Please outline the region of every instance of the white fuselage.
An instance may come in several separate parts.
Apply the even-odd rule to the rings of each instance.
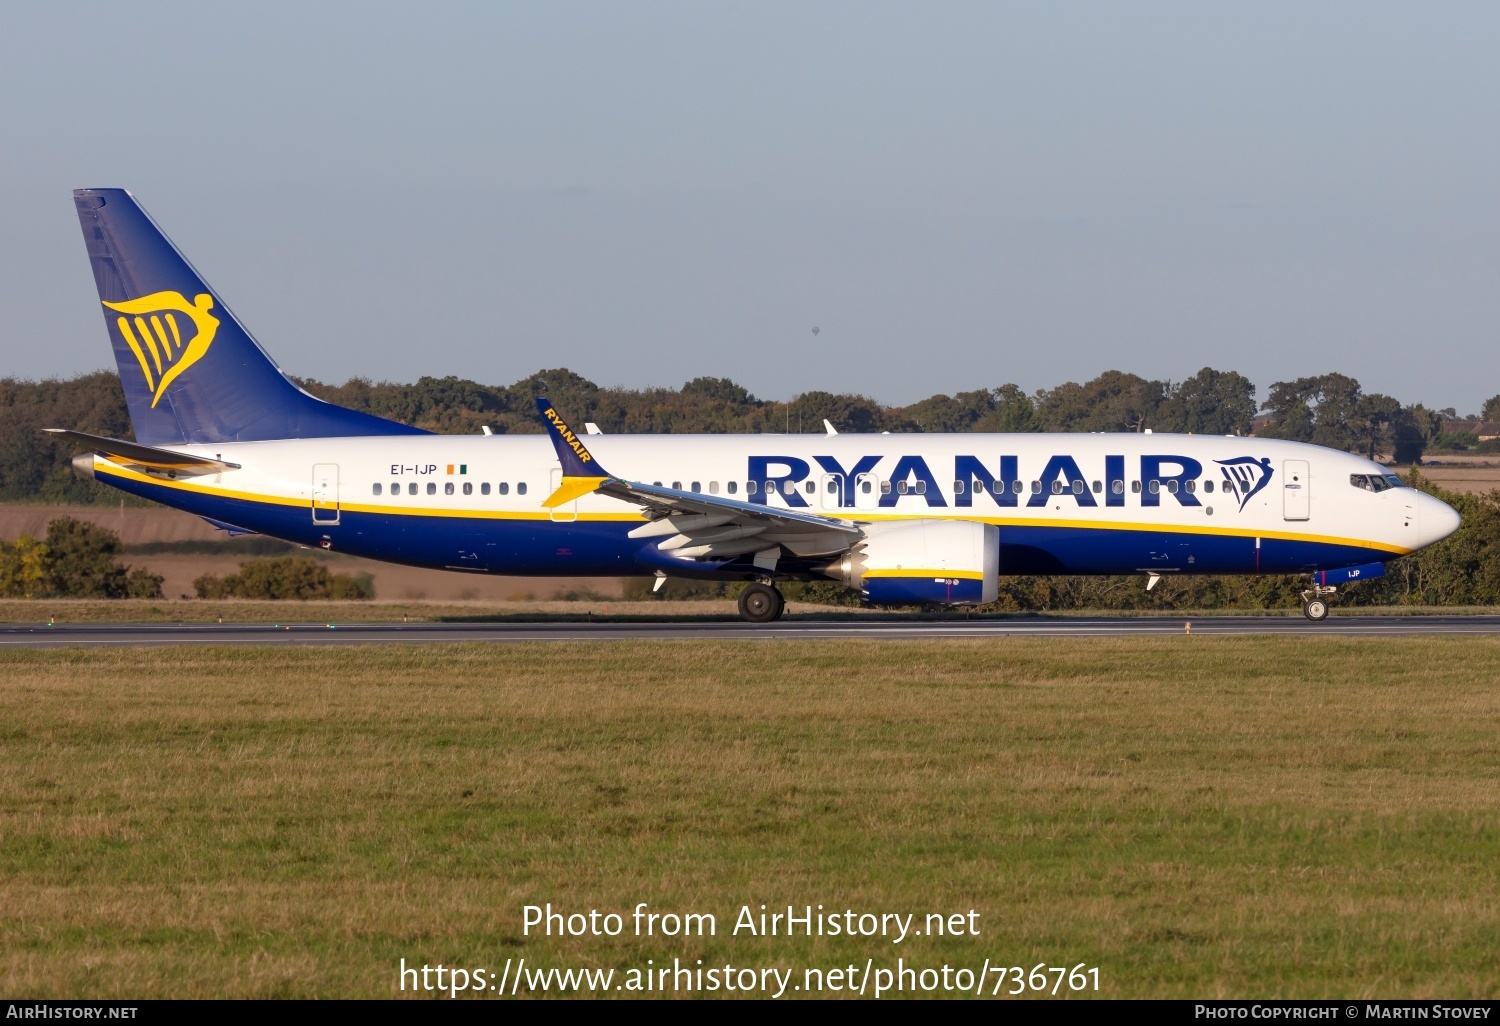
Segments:
[[[1388,487],[1385,468],[1358,456],[1300,443],[1256,438],[1157,434],[849,434],[841,435],[591,435],[590,448],[611,473],[622,478],[875,525],[897,519],[979,520],[1000,527],[1001,573],[1243,572],[1312,570],[1392,559],[1452,533],[1458,518],[1445,504],[1408,487]],[[636,574],[659,568],[626,534],[644,518],[636,508],[611,498],[590,494],[551,511],[541,505],[561,478],[555,451],[545,435],[357,437],[173,446],[177,450],[240,465],[238,469],[194,476],[128,469],[96,456],[95,475],[110,483],[239,528],[379,559],[491,573],[538,574]],[[1350,482],[1374,475],[1382,490]]]

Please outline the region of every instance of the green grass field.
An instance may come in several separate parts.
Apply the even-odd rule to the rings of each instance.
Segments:
[[[967,642],[654,643],[0,652],[0,989],[12,996],[393,995],[398,961],[501,969],[508,957],[539,966],[632,966],[661,960],[791,968],[865,965],[1098,965],[1104,996],[1492,996],[1500,991],[1500,640],[1207,637],[1151,639],[1013,639]],[[740,905],[764,903],[894,913],[979,910],[980,937],[770,939],[728,935]],[[715,938],[523,938],[521,906],[549,902],[566,910],[715,912]]]

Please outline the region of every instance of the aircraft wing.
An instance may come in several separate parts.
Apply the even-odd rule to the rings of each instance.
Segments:
[[[552,509],[593,491],[641,507],[649,522],[630,532],[630,538],[662,538],[658,550],[684,560],[723,560],[754,552],[756,565],[773,568],[783,549],[798,557],[833,556],[848,550],[865,536],[860,528],[845,521],[816,514],[627,480],[608,474],[545,399],[536,400],[555,445],[563,470],[562,484],[542,505]]]
[[[657,548],[683,559],[716,560],[752,552],[766,561],[777,557],[781,547],[800,557],[831,556],[842,553],[865,536],[857,526],[833,518],[659,486],[610,478],[596,489],[598,493],[641,506],[650,522],[630,532],[632,538],[665,537]]]
[[[44,432],[69,440],[121,464],[139,466],[155,470],[182,472],[212,473],[229,469],[239,469],[240,465],[142,444],[64,429],[44,428]]]

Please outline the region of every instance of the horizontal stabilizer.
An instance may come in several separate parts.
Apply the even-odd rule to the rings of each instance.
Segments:
[[[211,472],[238,469],[240,465],[219,460],[177,452],[166,449],[64,429],[46,428],[45,432],[74,442],[119,463],[136,465],[158,470]]]

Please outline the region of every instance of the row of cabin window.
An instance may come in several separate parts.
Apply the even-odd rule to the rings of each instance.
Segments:
[[[1069,486],[1060,479],[1054,479],[1051,486],[1051,494],[1058,495],[1069,493],[1082,494],[1086,488],[1084,480],[1073,480]],[[1146,483],[1145,489],[1155,495],[1163,490],[1175,495],[1181,490],[1178,479],[1171,479],[1166,481],[1152,480]],[[1124,480],[1114,480],[1109,488],[1114,495],[1124,494]],[[955,480],[954,485],[954,494],[964,494],[967,486],[963,480]],[[1198,481],[1190,479],[1184,483],[1186,491],[1191,493],[1199,490]],[[1203,482],[1202,489],[1206,493],[1214,493],[1216,484],[1212,479]],[[1030,493],[1039,494],[1043,491],[1041,482],[1034,480],[1030,483]],[[1005,490],[1005,482],[995,481],[991,485],[993,493],[1000,494]],[[1012,493],[1023,494],[1023,483],[1018,480],[1011,482]],[[1102,481],[1094,480],[1091,489],[1095,493],[1102,493],[1105,489]],[[1140,493],[1144,489],[1141,481],[1131,481],[1132,493]],[[914,489],[918,495],[925,491],[925,483],[917,482]],[[882,481],[882,493],[890,493],[890,483]],[[903,493],[907,490],[904,482],[898,482],[897,491]],[[976,492],[984,489],[976,488]]]
[[[501,482],[495,485],[495,492],[500,495],[509,495],[510,487],[509,482]],[[401,494],[401,482],[392,482],[389,487],[389,495],[396,496]],[[491,483],[482,481],[479,485],[479,494],[488,496],[491,492]],[[461,489],[463,495],[472,495],[474,491],[474,483],[462,482]],[[419,494],[419,484],[411,481],[407,486],[407,494],[415,496]],[[445,495],[455,495],[455,482],[445,482],[443,490]],[[437,482],[428,482],[425,489],[426,495],[437,495]],[[372,485],[372,493],[377,496],[383,494],[383,483],[377,482]],[[527,494],[527,484],[522,482],[516,484],[516,494],[521,495]]]
[[[926,494],[926,481],[915,482],[880,480],[880,494]],[[1069,487],[1057,478],[1052,483],[1051,494],[1082,494],[1086,488],[1083,480],[1074,480]],[[1154,495],[1163,489],[1174,495],[1179,491],[1179,480],[1173,479],[1165,482],[1153,480],[1146,483],[1146,489]],[[511,487],[507,481],[494,485],[498,495],[508,495]],[[1117,495],[1124,493],[1124,481],[1116,480],[1111,483],[1111,491]],[[795,482],[783,481],[781,489],[783,494],[792,494],[796,489]],[[860,481],[861,492],[871,494],[874,486],[868,478]],[[963,480],[955,480],[954,494],[964,494],[968,486]],[[746,481],[745,494],[757,494],[758,481]],[[1023,494],[1024,484],[1018,480],[1010,483],[1013,494]],[[473,495],[473,482],[463,482],[461,486],[462,495]],[[479,490],[480,495],[489,495],[492,491],[490,482],[480,482]],[[419,495],[419,484],[411,481],[407,486],[407,495]],[[816,483],[810,480],[804,483],[804,491],[810,495],[816,493]],[[401,495],[401,482],[391,482],[389,495]],[[455,482],[444,482],[444,495],[455,495]],[[727,484],[727,493],[734,496],[738,491],[738,482],[730,480]],[[437,482],[427,482],[425,492],[429,495],[437,495]],[[1005,489],[1005,482],[995,481],[992,485],[993,492],[1000,495]],[[1215,492],[1214,480],[1206,480],[1201,489],[1207,493]],[[1185,482],[1186,492],[1198,491],[1198,483],[1191,479]],[[1042,493],[1041,481],[1030,482],[1030,493]],[[719,494],[719,481],[709,481],[709,494]],[[828,481],[827,488],[828,494],[838,494],[837,481]],[[1103,493],[1103,482],[1094,480],[1091,489],[1094,493]],[[516,483],[516,494],[527,495],[526,482]],[[1131,481],[1132,492],[1139,493],[1143,490],[1142,481]],[[373,495],[383,494],[383,483],[377,482],[372,485]],[[764,487],[767,494],[777,491],[775,483],[767,480]],[[693,481],[689,491],[702,492],[701,482]],[[676,480],[670,485],[673,489],[682,490],[682,482]]]
[[[880,480],[879,485],[881,494],[926,494],[926,481],[915,482]],[[1051,494],[1082,494],[1086,488],[1084,480],[1074,480],[1069,487],[1060,479],[1052,481]],[[1173,495],[1180,491],[1179,480],[1171,479],[1166,481],[1150,480],[1144,489],[1155,495],[1164,489]],[[859,481],[862,494],[873,494],[873,484],[869,478]],[[782,481],[781,492],[788,495],[796,492],[796,482]],[[1111,483],[1112,494],[1124,494],[1124,480],[1116,480]],[[964,494],[968,487],[966,481],[954,480],[954,494]],[[809,496],[816,493],[815,481],[803,481],[803,489]],[[1025,487],[1020,480],[1010,482],[1013,494],[1023,494]],[[1215,482],[1211,479],[1203,482],[1201,488],[1206,494],[1215,492]],[[757,494],[758,481],[746,481],[745,494]],[[1198,481],[1189,479],[1185,483],[1185,490],[1191,493],[1199,490]],[[837,494],[839,487],[836,480],[826,482],[827,494]],[[1030,482],[1030,493],[1039,494],[1043,491],[1041,481]],[[727,494],[737,495],[738,482],[732,481],[726,483]],[[1005,491],[1005,482],[995,481],[991,487],[996,495]],[[709,481],[708,494],[719,494],[719,481]],[[764,486],[767,495],[777,490],[775,481],[765,481]],[[1131,481],[1131,492],[1140,493],[1143,489],[1142,481]],[[1094,480],[1091,489],[1094,493],[1103,493],[1103,482]],[[688,491],[703,492],[700,481],[692,481]],[[683,490],[682,481],[673,481],[670,486],[675,490]],[[662,486],[660,480],[653,485]]]

